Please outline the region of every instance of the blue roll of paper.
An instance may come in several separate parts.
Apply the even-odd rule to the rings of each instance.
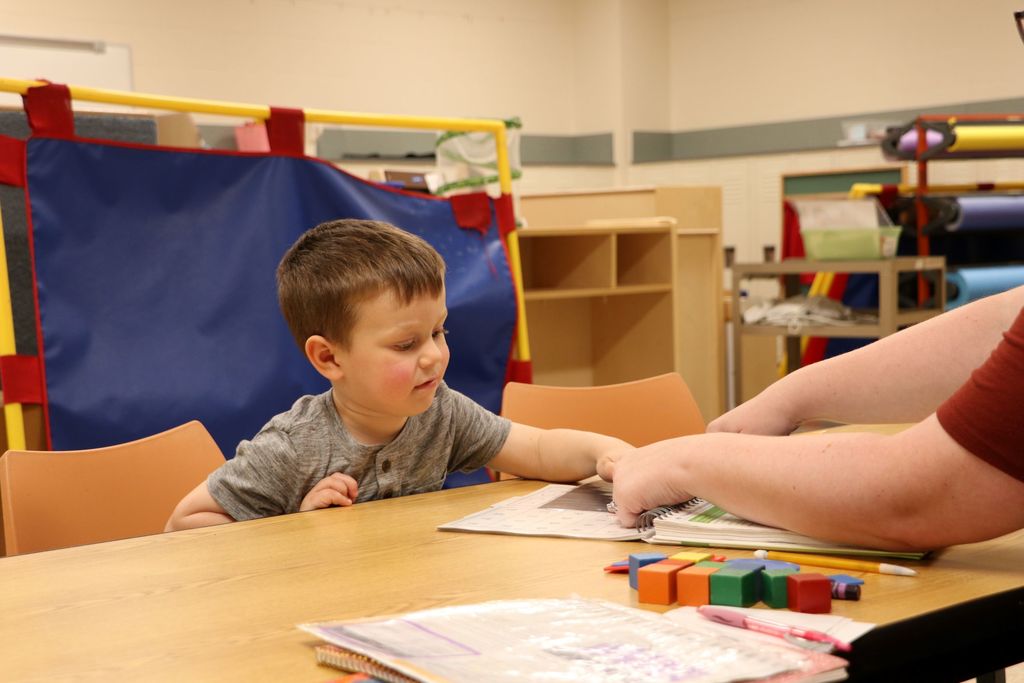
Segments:
[[[1013,288],[1024,284],[1024,266],[1005,266],[971,267],[947,271],[947,300],[946,311],[975,300]]]
[[[1024,195],[992,195],[990,196],[967,196],[956,199],[958,205],[957,218],[947,226],[948,231],[967,230],[1017,229],[1024,227]]]

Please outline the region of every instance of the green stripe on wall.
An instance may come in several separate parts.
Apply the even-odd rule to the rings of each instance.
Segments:
[[[660,131],[633,131],[633,163],[646,163],[830,149],[839,148],[838,142],[844,138],[843,123],[884,121],[896,125],[906,124],[920,114],[1021,114],[1024,110],[1024,97],[976,102],[947,104],[942,106],[853,114],[842,116],[722,128],[672,132]]]
[[[783,182],[783,195],[788,196],[821,193],[846,193],[854,183],[864,183],[897,184],[901,182],[901,173],[899,169],[884,170],[843,173],[827,173],[818,175],[812,174],[796,176],[785,176]]]

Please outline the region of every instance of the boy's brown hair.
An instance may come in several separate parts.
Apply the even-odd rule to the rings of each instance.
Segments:
[[[277,269],[278,298],[282,312],[300,349],[311,335],[320,335],[333,342],[345,346],[350,342],[350,333],[357,319],[358,305],[373,297],[391,291],[404,305],[422,295],[439,296],[444,288],[445,263],[437,251],[421,238],[385,222],[355,219],[340,219],[319,224],[301,235],[284,256]]]

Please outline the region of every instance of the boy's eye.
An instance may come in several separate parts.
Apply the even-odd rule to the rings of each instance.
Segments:
[[[440,336],[445,335],[445,336],[449,334],[449,330],[445,328],[441,328],[434,331],[432,334],[433,337],[436,338]]]
[[[394,349],[401,351],[408,351],[414,348],[416,344],[416,340],[409,340],[394,345]]]

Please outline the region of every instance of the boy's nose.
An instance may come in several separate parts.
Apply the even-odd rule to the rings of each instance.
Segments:
[[[433,340],[425,346],[423,354],[420,357],[420,366],[426,369],[440,363],[443,357],[443,351],[440,346]]]

